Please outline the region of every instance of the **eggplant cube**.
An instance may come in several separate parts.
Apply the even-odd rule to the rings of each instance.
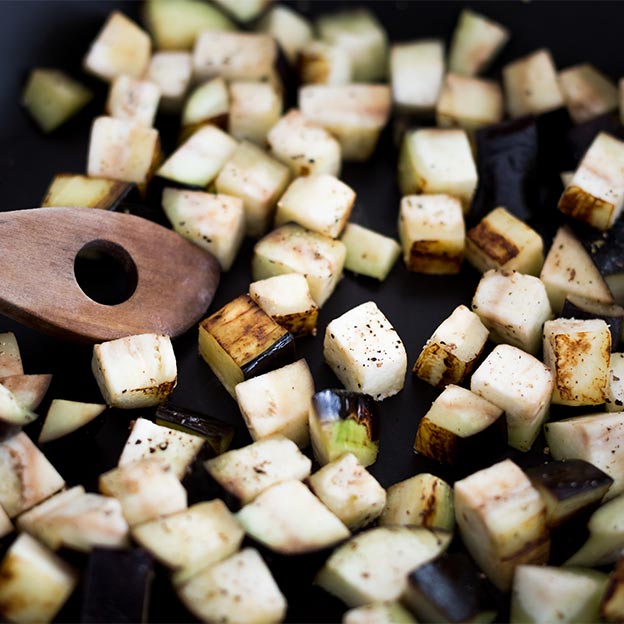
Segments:
[[[248,535],[277,553],[292,555],[312,552],[336,545],[350,536],[349,530],[338,517],[315,496],[311,493],[307,486],[296,479],[275,484],[259,494],[253,502],[247,504],[235,516]]]
[[[99,177],[108,178],[125,182],[132,182],[143,185],[148,182],[160,154],[159,134],[156,129],[143,127],[126,120],[103,116],[95,119],[92,126],[89,147],[87,172],[90,177]]]
[[[142,334],[122,338],[95,345],[93,351],[92,370],[101,392],[108,405],[124,409],[154,406],[165,401],[172,392],[177,382],[177,364],[170,338],[164,335],[152,334]]]
[[[219,76],[229,81],[240,80],[261,81],[270,77],[277,55],[277,44],[271,35],[263,34],[236,32],[221,32],[212,30],[203,32],[199,35],[195,44],[193,60],[194,74],[196,79],[203,80]]]
[[[252,274],[255,281],[286,273],[302,273],[308,282],[311,295],[320,308],[333,292],[341,278],[346,256],[346,247],[342,242],[305,229],[295,224],[286,224],[269,233],[255,245],[252,261]]]
[[[221,170],[216,180],[216,186],[217,192],[242,198],[245,210],[246,230],[247,235],[258,237],[265,233],[272,219],[277,201],[284,191],[290,179],[290,172],[288,168],[268,155],[265,151],[254,145],[245,141],[239,144]]]
[[[397,600],[406,590],[408,573],[415,568],[434,559],[446,550],[450,542],[451,534],[441,531],[437,532],[426,529],[409,527],[379,527],[361,533],[334,551],[317,575],[316,583],[351,607],[361,606],[372,602]]]
[[[59,173],[53,179],[41,204],[42,207],[60,207],[71,206],[114,210],[133,188],[134,184],[101,178],[93,178],[79,174]]]
[[[289,186],[278,202],[275,218],[275,227],[279,226],[289,222],[295,222],[307,229],[318,232],[332,238],[338,238],[350,215],[355,201],[356,195],[353,189],[332,175],[326,174],[321,174],[296,178]]]
[[[168,158],[157,171],[158,176],[184,185],[196,187],[205,187],[214,180],[237,148],[237,142],[226,133],[214,126],[209,125],[199,129]]]
[[[37,375],[14,375],[6,377],[0,377],[0,384],[10,391],[18,402],[27,410],[36,410],[43,399],[51,383],[52,374],[39,374]]]
[[[113,496],[119,500],[125,517],[130,527],[152,520],[156,518],[177,512],[187,507],[187,492],[166,462],[160,459],[151,458],[137,461],[114,469],[101,475],[99,481],[100,491],[107,496]]]
[[[351,83],[353,71],[351,59],[347,51],[340,47],[323,41],[315,40],[305,45],[299,53],[298,64],[300,83],[305,84],[345,85]]]
[[[472,375],[470,390],[496,405],[505,411],[509,445],[522,451],[528,451],[539,434],[542,425],[547,416],[553,390],[553,374],[551,370],[530,354],[510,345],[498,345]]]
[[[340,390],[323,390],[315,394],[312,399],[309,415],[310,434],[315,457],[320,464],[324,465],[337,459],[345,453],[352,453],[364,467],[376,462],[379,444],[379,412],[377,404],[370,395]]]
[[[462,203],[464,213],[468,212],[477,186],[478,174],[466,131],[459,129],[418,129],[405,135],[399,157],[399,184],[403,195],[423,193],[432,194],[441,193],[457,197]]]
[[[84,426],[96,418],[105,411],[107,405],[54,399],[51,403],[47,413],[45,421],[40,433],[38,441],[40,444],[55,440],[71,433]]]
[[[377,144],[381,131],[388,121],[391,105],[390,88],[384,85],[362,84],[347,85],[309,85],[299,89],[299,108],[307,118],[325,128],[337,138],[341,146],[343,160],[364,161],[371,156]]]
[[[27,534],[21,534],[10,547],[0,565],[0,610],[5,618],[12,622],[51,622],[72,593],[78,582],[78,576],[70,566]]]
[[[622,179],[622,171],[624,167],[624,142],[604,133],[600,133],[593,141],[577,168],[572,179],[566,187],[559,201],[558,207],[561,212],[601,230],[607,230],[611,228],[620,215],[624,206],[624,183]]]
[[[567,459],[559,461],[552,461],[540,466],[529,468],[526,473],[536,489],[541,493],[546,505],[547,523],[550,528],[560,525],[574,515],[593,506],[598,505],[613,483],[613,479],[594,465],[582,459]]]
[[[36,505],[65,486],[65,482],[61,476],[25,433],[19,432],[4,439],[0,444],[0,504],[9,517],[12,518]]]
[[[490,80],[486,80],[463,76],[456,74],[447,74],[444,81],[436,107],[436,117],[439,127],[450,127],[459,126],[469,131],[501,121],[504,113],[502,92],[498,83]]]
[[[222,126],[229,113],[229,94],[227,86],[223,78],[218,77],[205,82],[193,90],[184,104],[182,115],[182,122],[183,130],[191,133],[204,125],[211,124]]]
[[[354,530],[361,528],[369,524],[381,514],[384,508],[386,500],[386,492],[376,479],[364,468],[352,453],[348,453],[327,464],[309,477],[308,481],[312,490],[316,495],[349,529]]]
[[[505,90],[507,110],[511,117],[520,117],[524,115],[539,115],[564,106],[564,101],[557,76],[557,72],[550,52],[544,48],[506,65],[503,69],[503,79]]]
[[[300,273],[285,273],[254,282],[249,287],[249,294],[252,300],[279,324],[289,331],[295,337],[311,334],[316,336],[316,327],[319,309],[312,297],[307,279]]]
[[[604,498],[610,499],[624,492],[624,448],[621,443],[624,432],[624,413],[598,413],[593,415],[575,417],[549,423],[545,427],[545,435],[553,458],[558,460],[573,459],[582,459],[592,464],[610,476],[614,481]]]
[[[229,271],[242,244],[245,232],[245,216],[243,202],[240,198],[224,195],[218,195],[195,191],[190,191],[167,188],[163,191],[162,202],[164,211],[176,232],[214,255],[223,271]]]
[[[296,443],[301,448],[305,448],[309,443],[308,417],[309,403],[314,391],[314,382],[306,361],[302,359],[294,363],[243,382],[236,386],[236,398],[244,420],[254,441],[266,438],[275,434],[280,434]]]
[[[272,84],[256,82],[232,82],[229,87],[230,105],[228,124],[228,130],[233,137],[239,140],[247,140],[263,146],[266,142],[268,132],[279,120],[282,110],[282,102],[281,97]]]
[[[178,589],[179,597],[189,610],[201,620],[208,622],[247,622],[251,624],[259,624],[282,621],[285,617],[287,604],[268,567],[255,549],[247,548],[209,567],[195,575]]]
[[[476,269],[484,273],[490,269],[498,269],[513,270],[530,275],[538,275],[544,263],[543,242],[539,234],[529,226],[502,207],[498,207],[485,216],[479,223],[467,232],[466,243],[466,258]]]
[[[551,319],[553,315],[545,286],[539,278],[512,271],[490,270],[484,274],[479,283],[472,301],[472,308],[490,332],[490,337],[494,342],[510,344],[532,354],[537,354],[541,347],[542,339],[542,329],[545,322]]]
[[[454,274],[459,272],[463,259],[465,239],[465,228],[461,202],[455,197],[439,194],[437,195],[410,195],[402,198],[400,208],[398,227],[403,251],[403,257],[408,270],[419,273],[440,274]]]
[[[5,424],[17,425],[19,426],[26,425],[36,420],[37,415],[20,403],[12,392],[5,386],[0,383],[0,423]]]
[[[509,31],[498,23],[484,16],[469,9],[463,9],[452,37],[448,63],[450,72],[467,76],[477,75],[486,69],[494,58],[509,39]]]
[[[425,344],[413,368],[413,373],[422,380],[439,388],[443,388],[449,384],[459,384],[468,376],[474,367],[487,341],[489,332],[476,314],[463,305],[459,305],[449,317],[442,322]]]
[[[418,453],[438,462],[459,465],[467,463],[477,457],[481,460],[488,456],[491,449],[499,449],[501,441],[506,442],[506,429],[502,418],[503,410],[489,401],[470,391],[450,383],[437,398],[419,423],[413,449]]]
[[[0,333],[0,377],[4,377],[14,375],[23,375],[24,373],[20,351],[16,338],[13,332]]]
[[[617,110],[619,103],[619,95],[617,86],[591,64],[585,63],[571,67],[558,73],[559,83],[567,108],[574,122],[578,124],[584,123],[609,112]]]
[[[384,281],[393,267],[401,252],[401,247],[396,240],[364,227],[353,223],[347,223],[340,239],[346,247],[347,253],[345,261],[345,268],[352,272]]]
[[[243,530],[223,502],[219,498],[211,501],[203,502],[173,514],[141,524],[133,528],[132,535],[137,542],[156,557],[160,562],[176,572],[175,577],[177,584],[183,583],[197,572],[234,554],[239,548],[244,536]]]
[[[416,624],[416,621],[408,611],[397,602],[393,601],[387,601],[385,602],[378,602],[351,609],[344,613],[342,622],[345,624]]]
[[[323,127],[306,119],[298,109],[292,109],[277,122],[268,132],[267,138],[272,154],[291,169],[292,175],[301,176],[312,174],[329,174],[338,177],[341,167],[341,148],[337,140]]]
[[[553,370],[554,384],[552,402],[556,404],[580,406],[585,405],[601,405],[605,402],[610,370],[611,336],[605,320],[597,319],[586,320],[560,319],[545,322],[544,329],[544,363]]]
[[[605,400],[607,412],[620,412],[624,411],[624,353],[612,353],[610,357],[610,367],[609,378],[607,387]]]
[[[164,111],[176,112],[180,110],[191,82],[192,74],[192,59],[190,53],[182,51],[156,52],[151,59],[146,78],[158,86],[161,94],[161,105]]]
[[[400,392],[404,387],[407,364],[407,357],[404,345],[393,326],[373,301],[369,301],[353,308],[329,323],[324,337],[323,354],[325,360],[348,391],[368,393],[377,400],[382,400]]]
[[[444,480],[432,474],[426,473],[421,473],[388,487],[385,507],[379,521],[381,526],[403,526],[420,527],[428,529],[439,529],[452,532],[455,524],[452,487]]]
[[[578,295],[568,295],[565,300],[562,311],[560,316],[564,318],[575,318],[580,320],[595,319],[601,319],[605,321],[609,327],[611,335],[611,340],[612,348],[616,347],[620,341],[622,326],[622,322],[624,318],[624,307],[616,304],[609,304],[595,301],[591,298]]]
[[[284,5],[274,5],[260,21],[257,29],[274,37],[291,65],[295,65],[298,59],[299,52],[312,40],[313,30],[309,21],[301,14]]]
[[[207,461],[205,466],[209,473],[222,487],[246,504],[253,500],[264,491],[276,484],[291,480],[303,480],[309,476],[311,469],[311,460],[303,455],[295,443],[281,435],[275,435],[269,438],[263,439],[245,447],[227,452]]]
[[[271,2],[273,0],[216,0],[216,3],[219,5],[238,22],[245,24],[257,18]]]
[[[504,591],[510,588],[516,566],[523,564],[545,564],[548,560],[550,545],[549,533],[546,524],[546,514],[545,505],[539,493],[519,467],[510,460],[505,460],[488,468],[475,473],[454,484],[456,518],[463,541],[475,561],[496,587]]]
[[[115,78],[124,74],[134,78],[141,78],[147,70],[151,53],[151,42],[148,34],[135,23],[119,11],[113,11],[88,51],[83,63],[85,69],[91,73],[106,81],[111,81]]]
[[[85,106],[93,97],[92,92],[80,83],[58,70],[40,69],[33,69],[30,74],[22,96],[22,103],[44,132],[50,132],[64,123]]]
[[[263,373],[292,361],[294,354],[294,340],[291,334],[278,324],[246,295],[242,295],[199,323],[199,348],[200,354],[229,393],[234,397],[236,385],[246,379]]]
[[[107,113],[112,117],[132,122],[148,128],[153,126],[161,95],[160,87],[148,80],[139,80],[126,75],[122,75],[114,79],[111,85],[106,106]]]
[[[414,113],[431,113],[435,109],[444,77],[445,66],[444,55],[444,43],[440,40],[424,40],[406,43],[396,44],[392,46],[390,54],[390,66],[393,101],[398,110]]]

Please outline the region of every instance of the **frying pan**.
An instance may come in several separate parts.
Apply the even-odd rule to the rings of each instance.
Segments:
[[[60,1],[0,2],[0,194],[2,210],[37,207],[55,172],[84,172],[91,119],[102,111],[106,87],[85,78],[97,93],[93,102],[73,120],[49,136],[43,136],[19,106],[20,94],[28,70],[34,66],[59,67],[80,78],[81,58],[109,12],[117,7],[139,20],[139,3]],[[366,5],[378,15],[393,41],[424,37],[443,37],[448,41],[461,8],[467,5],[507,25],[513,37],[489,73],[498,78],[502,64],[540,47],[549,47],[559,68],[589,60],[615,80],[624,73],[619,25],[624,14],[624,4],[609,2],[448,2],[364,1],[352,2],[290,2],[295,8],[311,16],[346,5]],[[406,346],[410,368],[433,329],[460,303],[469,304],[479,275],[466,265],[458,276],[439,277],[410,274],[399,261],[384,284],[347,273],[320,314],[318,337],[301,339],[297,344],[297,356],[307,358],[318,390],[339,384],[322,359],[322,338],[327,322],[366,300],[374,299],[396,328]],[[404,392],[382,403],[381,453],[371,471],[385,487],[425,470],[452,480],[466,473],[441,467],[413,454],[412,445],[418,422],[438,392],[408,375]],[[16,332],[27,373],[54,373],[53,382],[40,412],[44,414],[51,398],[98,402],[100,394],[89,371],[91,348],[63,342],[0,317],[0,331]],[[98,430],[51,444],[43,450],[71,486],[80,483],[95,491],[98,474],[115,466],[131,420],[143,414],[140,410],[129,412],[111,410]],[[389,127],[370,163],[345,165],[342,178],[358,192],[352,221],[395,237],[400,196],[396,183],[396,151]],[[179,383],[171,400],[178,405],[208,413],[235,424],[234,447],[251,442],[235,404],[197,354],[197,331],[191,330],[173,342],[179,366]],[[288,620],[294,622],[339,622],[345,607],[310,582],[328,552],[290,559],[263,552],[289,602]],[[164,570],[157,570],[148,616],[150,621],[194,621],[175,596]],[[224,276],[209,311],[214,311],[248,289],[253,242],[246,241],[232,270]],[[501,448],[501,453],[526,466],[544,460],[544,440],[540,437],[529,455]],[[58,621],[78,621],[81,595],[80,586],[59,615]],[[173,148],[176,132],[176,118],[158,118],[166,150]],[[581,544],[584,535],[567,528],[558,536],[561,554]],[[555,205],[539,206],[554,218]],[[84,558],[68,554],[78,566],[84,565]],[[556,547],[552,559],[556,564],[562,559]],[[201,497],[201,492],[190,490],[190,499]],[[3,550],[10,544],[11,536],[0,543]],[[37,423],[28,431],[36,437]]]

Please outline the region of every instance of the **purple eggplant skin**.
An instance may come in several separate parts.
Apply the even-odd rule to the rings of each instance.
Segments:
[[[142,548],[135,548],[122,550],[99,548],[95,548],[90,555],[85,576],[85,587],[80,621],[86,624],[102,624],[114,622],[119,624],[145,622],[147,615],[150,589],[154,575],[154,568],[152,556]]]
[[[560,317],[579,319],[603,319],[609,327],[611,335],[611,345],[612,351],[617,351],[620,340],[622,323],[624,315],[624,308],[616,304],[606,304],[598,302],[582,297],[571,295],[567,295]]]
[[[255,377],[292,363],[295,359],[295,341],[293,335],[287,332],[267,349],[246,364],[241,367],[245,379]]]

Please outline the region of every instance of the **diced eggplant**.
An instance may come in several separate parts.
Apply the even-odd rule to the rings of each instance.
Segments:
[[[168,403],[158,405],[155,415],[156,424],[204,438],[207,443],[216,456],[228,450],[234,435],[234,427],[230,424],[210,416],[185,408],[181,408]]]
[[[144,75],[149,63],[151,52],[151,41],[149,35],[133,21],[119,11],[113,11],[92,44],[83,62],[85,70],[106,81],[111,81],[115,78],[124,74],[134,78],[140,78]]]
[[[393,102],[395,106],[399,111],[418,114],[434,113],[444,78],[445,65],[444,58],[444,42],[440,40],[419,40],[392,45],[390,53],[390,68]]]
[[[188,468],[203,446],[205,442],[203,437],[156,424],[144,418],[138,418],[134,423],[130,434],[124,446],[117,466],[125,466],[136,461],[152,457],[161,459],[179,479],[182,479]]]
[[[546,505],[546,519],[549,527],[554,527],[563,523],[576,514],[591,507],[599,504],[613,482],[612,478],[595,466],[586,461],[579,459],[569,459],[561,461],[553,461],[527,469],[526,473],[533,485],[540,493]]]
[[[49,514],[54,514],[55,511],[67,505],[71,502],[82,497],[85,493],[84,487],[80,485],[59,491],[18,516],[16,524],[19,530],[34,534],[34,529],[41,518]]]
[[[283,621],[286,613],[287,604],[269,569],[257,551],[251,548],[246,549],[196,574],[178,589],[179,597],[189,610],[204,622],[245,622],[249,624],[266,624]]]
[[[345,262],[345,269],[361,275],[374,278],[380,281],[384,281],[392,269],[401,253],[401,247],[396,240],[354,223],[347,223],[340,238],[347,250]]]
[[[353,69],[350,56],[344,48],[323,41],[313,40],[304,46],[299,53],[298,66],[301,84],[314,84],[345,85],[352,82]]]
[[[466,258],[478,271],[485,272],[491,269],[515,270],[528,275],[538,275],[544,263],[543,244],[541,236],[529,226],[502,207],[498,207],[491,211],[475,226],[468,230],[466,237]]]
[[[387,69],[388,42],[386,33],[382,25],[371,11],[362,8],[344,10],[319,17],[316,23],[317,32],[322,40],[343,49],[348,53],[351,60],[353,82],[360,82],[375,81],[385,77]]]
[[[553,372],[535,357],[513,346],[504,344],[496,347],[473,374],[470,386],[471,391],[479,395],[505,411],[509,445],[521,451],[528,451],[536,439],[547,416],[553,391]]]
[[[82,603],[80,621],[86,624],[104,624],[110,622],[125,624],[146,622],[152,581],[154,576],[153,561],[151,556],[142,548],[134,548],[123,550],[97,548],[91,554],[85,574],[85,586]]]
[[[28,410],[34,411],[38,407],[46,393],[51,382],[52,374],[27,375],[17,374],[4,377],[0,377],[0,383],[11,392],[19,404]]]
[[[5,536],[10,534],[14,529],[13,525],[9,517],[6,512],[0,504],[0,539],[5,537]]]
[[[618,623],[624,621],[624,556],[620,556],[613,570],[609,576],[606,588],[601,599],[600,611],[600,615],[603,620],[610,623]]]
[[[19,432],[11,435],[0,442],[0,504],[11,518],[29,509],[61,489],[65,484],[64,480],[52,465],[25,433]]]
[[[507,434],[502,409],[474,393],[459,386],[449,384],[433,403],[430,409],[419,422],[414,445],[414,451],[435,461],[461,466],[476,462],[482,465],[492,459],[492,452],[498,452],[501,442],[506,444]]]
[[[268,153],[251,143],[244,141],[239,144],[221,170],[216,180],[216,192],[242,198],[245,210],[246,232],[249,236],[259,237],[266,232],[273,217],[275,208],[278,198],[282,195],[290,180],[290,172],[288,167],[274,159]]]
[[[301,273],[307,280],[311,295],[320,308],[333,292],[341,278],[346,256],[346,247],[341,241],[332,239],[318,233],[309,231],[296,224],[287,224],[270,232],[255,245],[252,261],[252,274],[255,281],[286,273]]]
[[[347,311],[339,317],[332,320],[327,326],[324,339],[323,350],[323,358],[348,391],[370,394],[376,400],[383,400],[400,392],[404,387],[407,364],[407,355],[402,340],[388,319],[373,301],[368,301]]]
[[[291,334],[278,324],[246,295],[241,295],[201,322],[199,326],[199,346],[200,354],[230,394],[235,397],[235,387],[238,383],[289,363],[294,359],[294,340]]]
[[[107,405],[125,409],[154,406],[166,401],[177,383],[177,364],[170,338],[164,335],[152,334],[142,334],[122,338],[95,345],[93,350],[92,367],[93,373]]]
[[[621,442],[624,431],[624,412],[616,413],[601,413],[569,418],[546,424],[545,429],[546,440],[553,458],[558,460],[571,459],[582,459],[589,462],[610,476],[614,481],[604,498],[611,499],[624,491],[624,447]]]
[[[442,389],[450,383],[459,384],[471,373],[487,341],[489,332],[476,314],[463,305],[459,305],[448,318],[441,323],[425,344],[412,370],[413,374],[430,384]]]
[[[176,583],[181,584],[198,572],[234,554],[239,548],[244,536],[244,531],[221,500],[217,499],[198,504],[164,518],[156,519],[133,528],[132,535],[134,539],[164,565],[175,571]]]
[[[503,69],[503,77],[506,99],[506,107],[511,117],[520,117],[524,115],[538,115],[563,107],[564,101],[557,77],[556,66],[548,49],[541,49],[508,64]]]
[[[176,232],[214,255],[223,271],[229,271],[243,242],[245,231],[245,216],[243,202],[240,198],[226,195],[218,195],[201,192],[170,188],[165,188],[162,197],[163,209]]]
[[[226,83],[220,76],[202,84],[192,91],[185,103],[182,115],[183,136],[184,140],[204,125],[212,124],[225,127],[229,109],[229,95]]]
[[[450,485],[442,479],[432,474],[426,473],[421,473],[388,487],[385,507],[379,521],[381,526],[400,526],[419,527],[427,529],[438,529],[452,532],[455,525],[453,497],[453,491]]]
[[[90,90],[61,71],[49,69],[35,69],[30,72],[28,81],[24,89],[22,100],[23,105],[45,133],[51,132],[64,123],[84,107],[92,99],[93,94]]]
[[[0,333],[0,377],[4,377],[14,375],[23,375],[24,373],[19,347],[15,336],[13,332]]]
[[[399,184],[403,195],[422,193],[432,194],[441,193],[457,197],[462,203],[464,214],[469,211],[478,180],[477,170],[467,134],[464,130],[458,129],[425,128],[415,130],[405,135],[401,149],[398,168]]]
[[[608,384],[606,389],[605,406],[607,412],[620,412],[624,411],[624,353],[612,353],[610,360],[610,367]]]
[[[490,339],[498,343],[507,343],[520,348],[534,355],[538,353],[542,345],[542,329],[545,322],[552,319],[553,315],[545,286],[539,278],[512,271],[490,270],[484,274],[479,283],[472,301],[472,308],[490,332]]]
[[[316,335],[316,327],[319,311],[318,306],[312,297],[308,283],[305,277],[299,273],[285,273],[250,283],[249,294],[252,300],[279,324],[289,331],[295,337],[306,335]]]
[[[102,178],[93,178],[78,174],[61,173],[55,175],[47,190],[41,205],[45,207],[70,206],[115,210],[119,205],[133,189],[134,185],[130,183]]]
[[[471,559],[462,552],[450,554],[446,553],[434,560],[418,567],[409,573],[407,579],[407,588],[403,595],[402,600],[419,620],[425,622],[444,622],[453,623],[476,622],[484,623],[495,621],[497,613],[492,603],[489,589],[480,572]]]
[[[369,466],[375,462],[378,455],[380,418],[378,405],[370,395],[342,390],[328,390],[316,392],[312,398],[309,415],[310,434],[314,455],[320,464],[324,465],[338,458],[345,453],[353,453],[363,466]]]
[[[404,527],[381,527],[362,532],[334,551],[317,575],[316,583],[351,607],[361,606],[372,602],[397,600],[407,588],[407,575],[414,568],[434,559],[446,550],[450,542],[451,534],[443,531],[432,531],[427,529]]]
[[[608,327],[604,320],[598,319],[580,320],[560,318],[545,322],[543,351],[545,364],[552,370],[554,381],[552,400],[553,404],[581,406],[586,405],[602,405],[605,401],[610,369],[611,335]]]
[[[18,623],[37,622],[51,622],[72,593],[78,582],[78,575],[68,564],[27,534],[21,534],[10,547],[0,565],[0,614],[9,621]]]
[[[479,74],[484,71],[507,42],[510,34],[507,28],[483,15],[465,8],[460,14],[451,42],[448,61],[449,71],[462,75],[471,76]]]
[[[219,5],[239,23],[247,23],[252,21],[259,16],[273,0],[214,0]]]
[[[411,615],[408,611],[397,602],[393,601],[388,601],[384,602],[378,602],[351,609],[343,614],[342,624],[416,624],[416,620]]]
[[[37,417],[37,415],[18,401],[15,395],[4,385],[0,383],[0,423],[7,423],[10,425],[16,425],[21,426],[26,425],[34,421]]]
[[[282,112],[282,98],[273,85],[262,82],[246,82],[232,82],[229,87],[230,103],[228,122],[228,130],[232,136],[238,140],[247,140],[262,146],[266,144],[268,131],[278,122]]]
[[[603,319],[607,324],[611,334],[611,342],[612,348],[617,346],[620,341],[622,326],[622,322],[624,315],[624,308],[616,304],[606,304],[578,294],[571,294],[566,297],[561,314],[563,318],[586,320],[593,319]]]
[[[187,493],[169,466],[161,459],[150,458],[137,461],[114,469],[99,476],[99,489],[104,495],[116,497],[121,504],[124,515],[130,527],[179,511],[187,507]]]
[[[605,588],[607,578],[604,573],[582,568],[557,568],[550,566],[521,565],[517,569],[513,580],[510,623],[538,623],[551,622],[572,623],[593,622],[598,621],[600,600]]]
[[[435,194],[431,195],[408,195],[401,199],[398,226],[403,252],[403,258],[408,270],[418,273],[441,274],[454,274],[459,272],[463,261],[465,240],[465,228],[461,202],[458,198],[450,195]]]
[[[272,35],[276,40],[291,65],[296,63],[300,51],[312,40],[313,32],[312,26],[306,17],[285,5],[274,5],[260,21],[257,26],[257,30]]]
[[[294,363],[243,382],[236,386],[236,399],[244,420],[254,441],[266,438],[275,434],[280,434],[296,443],[301,449],[309,445],[309,430],[308,419],[309,403],[314,393],[314,382],[309,368],[305,360],[301,359]]]
[[[156,52],[152,57],[146,75],[146,79],[152,81],[159,89],[161,96],[160,102],[162,110],[169,112],[178,112],[181,108],[192,80],[192,58],[190,52],[180,51]]]
[[[504,591],[510,588],[516,566],[523,564],[545,564],[548,560],[550,545],[549,532],[546,523],[546,513],[545,504],[540,495],[519,467],[507,459],[455,483],[455,510],[457,523],[465,546],[475,561],[496,587]]]
[[[146,0],[144,8],[144,20],[154,40],[156,48],[164,50],[188,50],[192,49],[199,34],[207,30],[235,30],[235,26],[232,21],[211,4],[198,0]]]
[[[44,424],[40,433],[38,441],[40,444],[55,440],[71,433],[84,426],[100,415],[106,409],[106,405],[100,404],[76,402],[58,399],[54,399],[49,407]]]
[[[112,117],[132,122],[148,128],[153,126],[161,96],[160,86],[149,80],[142,80],[133,78],[127,75],[121,75],[114,79],[111,85],[106,105],[106,113]]]
[[[386,492],[376,479],[364,468],[352,453],[347,453],[322,467],[308,478],[308,482],[315,495],[351,530],[359,529],[371,523],[383,512],[386,501]]]
[[[305,554],[333,546],[350,537],[350,531],[337,516],[316,497],[310,491],[301,481],[291,480],[275,484],[258,495],[254,500],[243,507],[235,516],[247,534],[273,551],[285,555]]]
[[[241,448],[226,452],[215,458],[208,460],[205,464],[206,469],[210,474],[224,489],[238,498],[244,504],[249,503],[265,490],[276,484],[295,479],[302,480],[308,477],[311,471],[311,460],[303,455],[295,443],[281,435],[275,435],[269,438],[263,439]]]

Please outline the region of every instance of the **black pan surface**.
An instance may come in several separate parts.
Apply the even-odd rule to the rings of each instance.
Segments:
[[[93,80],[84,78],[96,91],[96,98],[82,113],[51,135],[44,137],[19,106],[20,95],[28,70],[34,66],[59,67],[79,78],[82,57],[109,12],[117,7],[139,20],[140,4],[131,2],[77,1],[0,2],[0,194],[2,211],[38,206],[53,175],[60,171],[81,172],[85,170],[90,121],[103,110],[106,88]],[[378,14],[393,41],[422,37],[443,37],[448,41],[461,8],[467,5],[509,26],[513,38],[489,73],[497,78],[504,63],[540,47],[549,47],[559,68],[589,60],[615,80],[624,73],[620,27],[624,4],[616,2],[401,2],[294,2],[290,3],[309,16],[345,5],[365,4]],[[347,273],[320,314],[318,336],[297,342],[297,355],[307,358],[318,389],[337,386],[338,382],[322,359],[322,338],[327,322],[366,300],[374,299],[396,328],[406,346],[410,369],[431,332],[460,303],[469,304],[479,276],[466,265],[458,276],[436,277],[409,274],[400,261],[383,284]],[[418,422],[438,392],[408,375],[404,392],[382,403],[382,433],[380,458],[371,470],[385,487],[424,470],[452,480],[465,474],[461,467],[452,471],[423,460],[411,451]],[[57,340],[0,317],[0,331],[16,332],[27,373],[54,373],[53,382],[40,411],[43,415],[51,398],[91,401],[101,400],[90,370],[91,348]],[[142,414],[109,409],[99,428],[49,445],[43,450],[71,486],[80,483],[95,491],[98,474],[115,466],[131,420]],[[372,160],[365,164],[345,164],[342,178],[358,192],[352,220],[394,237],[400,197],[396,181],[396,150],[388,127]],[[236,425],[233,447],[250,443],[236,405],[197,354],[197,333],[194,329],[174,341],[180,378],[172,399],[176,404],[212,414]],[[312,578],[328,553],[288,560],[263,552],[289,602],[288,620],[294,622],[340,621],[344,606],[311,584]],[[180,605],[163,570],[158,570],[150,604],[149,621],[193,621],[192,616]],[[224,276],[209,313],[248,290],[253,242],[247,240],[232,270]],[[523,456],[502,448],[500,456],[511,456],[524,466],[544,460],[544,439],[539,439],[531,453]],[[157,122],[167,149],[172,149],[176,133],[176,119],[160,117]],[[57,618],[61,621],[78,621],[81,596],[80,587]],[[569,529],[562,539],[564,550],[578,545],[583,537]],[[556,220],[555,206],[549,202],[539,206],[546,223]],[[28,431],[36,438],[40,424],[35,423]],[[79,567],[86,561],[67,554]],[[2,257],[2,235],[0,231],[0,280]],[[191,498],[201,497],[199,490],[191,492]],[[2,541],[3,550],[13,538]],[[165,292],[162,305],[168,304]]]

